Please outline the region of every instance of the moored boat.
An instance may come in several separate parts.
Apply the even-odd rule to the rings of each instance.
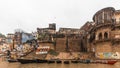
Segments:
[[[78,61],[77,60],[73,60],[70,62],[74,63],[78,63]]]
[[[112,65],[116,63],[118,61],[116,60],[101,60],[100,64],[101,63],[106,64],[111,64]]]
[[[87,64],[92,62],[90,61],[92,60],[86,59],[81,59],[83,60],[79,60],[78,62]]]
[[[107,64],[111,64],[112,65],[116,63],[118,61],[116,60],[94,60],[93,62],[93,59],[91,63],[96,63]]]
[[[60,60],[56,60],[56,63],[62,63],[62,61]]]
[[[13,59],[7,59],[7,61],[11,63],[12,62],[19,62],[17,60]]]
[[[36,63],[47,63],[47,60],[41,59],[36,59]]]
[[[69,64],[71,62],[67,61],[64,61],[64,64]]]
[[[115,64],[117,61],[118,60],[108,60],[108,62],[106,63],[113,65],[111,64]]]
[[[36,63],[36,60],[34,59],[17,59],[19,63],[20,62],[21,64],[32,63]]]
[[[46,62],[51,63],[55,63],[55,60],[49,60]]]

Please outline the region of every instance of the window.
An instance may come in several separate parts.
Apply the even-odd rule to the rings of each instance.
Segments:
[[[100,34],[97,36],[99,36],[99,40],[103,39],[102,38],[102,33],[98,33]]]
[[[104,34],[104,39],[107,39],[108,37],[108,33],[106,31]]]

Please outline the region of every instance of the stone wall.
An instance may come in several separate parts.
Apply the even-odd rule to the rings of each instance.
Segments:
[[[56,43],[56,51],[65,51],[66,45],[66,39],[64,38],[57,38]]]
[[[80,50],[80,40],[78,39],[69,39],[68,42],[68,47],[70,51],[79,52]],[[64,38],[57,38],[56,47],[56,51],[66,51],[66,39]]]
[[[119,52],[120,54],[120,43],[118,44],[114,44],[112,47],[113,52]]]
[[[95,46],[95,51],[98,52],[112,52],[112,49],[111,42],[104,42],[100,43],[97,43]]]
[[[78,52],[80,51],[80,39],[71,39],[67,41],[69,42],[68,45],[71,51]]]
[[[75,52],[79,52],[80,50],[80,39],[68,39],[68,47],[70,51]],[[62,52],[66,51],[66,38],[57,38],[56,41],[56,51]],[[51,49],[55,49],[54,45],[52,44],[54,43],[50,43],[44,42],[46,43],[39,43],[39,45],[44,46],[50,46]]]

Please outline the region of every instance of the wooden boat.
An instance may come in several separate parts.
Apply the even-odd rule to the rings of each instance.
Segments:
[[[118,61],[116,60],[109,60],[108,59],[107,64],[111,64],[112,65],[116,63]]]
[[[19,63],[20,62],[21,64],[32,63],[36,63],[36,60],[34,59],[17,59]]]
[[[87,64],[90,63],[91,63],[91,61],[87,59],[83,59],[85,60],[79,60],[78,62]]]
[[[118,61],[116,60],[91,60],[91,63],[96,63],[107,64],[111,64],[112,65],[116,63]]]
[[[78,61],[77,60],[73,60],[70,62],[74,63],[78,63]]]
[[[118,61],[116,60],[97,60],[96,64],[97,63],[107,64],[111,64],[112,65],[116,63]]]
[[[11,63],[12,62],[19,62],[17,60],[13,59],[7,59],[7,61]]]
[[[55,60],[48,60],[47,63],[55,63]]]
[[[36,63],[47,63],[47,60],[40,59],[36,59]]]
[[[56,63],[62,63],[62,61],[60,60],[56,60]]]
[[[69,64],[71,62],[67,61],[64,61],[64,64]]]

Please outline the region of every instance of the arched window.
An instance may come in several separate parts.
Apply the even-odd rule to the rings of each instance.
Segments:
[[[93,40],[95,40],[95,33],[93,33]]]
[[[102,38],[102,33],[101,34],[100,32],[98,36],[100,41]]]
[[[108,37],[108,33],[106,31],[104,34],[104,39],[107,39]]]

